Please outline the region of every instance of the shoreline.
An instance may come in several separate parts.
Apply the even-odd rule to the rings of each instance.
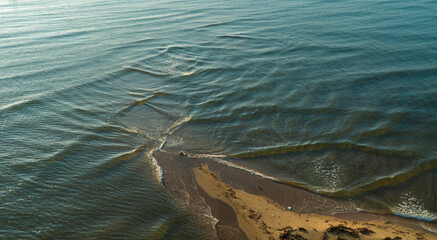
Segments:
[[[352,239],[436,239],[437,225],[413,219],[408,219],[393,215],[382,215],[360,212],[356,208],[351,202],[331,198],[313,193],[308,191],[260,177],[243,170],[230,167],[208,158],[191,158],[181,154],[175,154],[158,151],[153,155],[162,168],[164,176],[163,185],[174,197],[196,213],[206,225],[210,225],[216,233],[219,239]]]

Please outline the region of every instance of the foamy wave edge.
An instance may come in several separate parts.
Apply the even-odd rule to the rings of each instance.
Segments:
[[[255,170],[244,167],[222,159],[218,158],[211,158],[212,160],[217,162],[221,164],[227,165],[227,166],[242,170],[250,173],[257,176],[267,179],[275,181],[278,181],[278,179],[274,177],[264,174]]]
[[[173,123],[162,136],[159,140],[160,140],[160,144],[156,147],[150,150],[147,154],[148,158],[150,159],[151,163],[154,168],[154,172],[155,176],[161,185],[163,184],[163,172],[162,168],[159,164],[155,157],[153,155],[156,151],[160,151],[164,147],[167,140],[169,136],[173,134],[181,125],[191,120],[191,116],[188,116],[181,118]]]
[[[225,155],[205,154],[196,154],[186,153],[187,156],[191,158],[208,158],[214,161],[227,166],[245,171],[257,176],[267,179],[275,181],[279,181],[280,180],[276,178],[262,173],[252,169],[248,168],[242,166],[223,159],[228,157]]]

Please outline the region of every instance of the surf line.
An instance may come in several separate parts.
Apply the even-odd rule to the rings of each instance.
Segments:
[[[191,120],[191,116],[187,116],[181,118],[173,123],[162,136],[163,137],[159,138],[160,144],[154,148],[148,151],[147,155],[151,162],[154,168],[154,173],[157,179],[162,186],[163,183],[163,171],[156,158],[153,156],[156,151],[160,151],[170,153],[164,150],[163,149],[167,141],[168,137],[172,135],[181,125]],[[204,154],[195,154],[185,153],[187,157],[194,158],[208,158],[214,161],[227,166],[245,171],[257,176],[274,181],[279,181],[277,178],[267,175],[255,170],[247,168],[237,164],[224,160],[227,156],[226,155]]]
[[[147,155],[151,162],[154,168],[154,173],[157,179],[160,183],[162,186],[163,182],[163,172],[161,167],[156,159],[153,155],[156,151],[158,151],[162,150],[166,143],[169,136],[170,136],[183,124],[191,120],[191,116],[187,116],[181,118],[173,123],[161,137],[159,138],[160,144],[154,148],[149,151],[148,151]]]

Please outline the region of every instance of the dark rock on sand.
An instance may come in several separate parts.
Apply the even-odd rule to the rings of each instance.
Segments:
[[[362,234],[366,235],[370,235],[375,234],[375,232],[367,228],[358,228],[357,230]]]
[[[253,211],[255,210],[249,209],[249,213],[248,217],[251,219],[255,220],[259,220],[262,216],[263,215],[258,212]]]
[[[279,238],[285,240],[309,240],[296,232],[292,227],[287,227],[283,229],[280,230],[284,231],[280,234]],[[299,230],[302,229],[301,227]]]
[[[353,229],[340,224],[341,225],[331,227],[326,230],[326,232],[334,235],[341,236],[347,236],[355,238],[359,238],[359,233],[355,230]]]

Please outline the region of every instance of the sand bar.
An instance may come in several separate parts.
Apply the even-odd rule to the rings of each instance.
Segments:
[[[383,215],[358,212],[353,203],[330,198],[301,189],[259,177],[248,172],[221,164],[211,159],[205,158],[191,158],[183,155],[160,152],[153,154],[163,170],[164,178],[163,184],[170,193],[189,208],[198,213],[200,217],[216,231],[219,239],[361,239],[437,239],[436,225],[432,223],[390,215]],[[218,220],[218,224],[212,221],[211,215]]]

